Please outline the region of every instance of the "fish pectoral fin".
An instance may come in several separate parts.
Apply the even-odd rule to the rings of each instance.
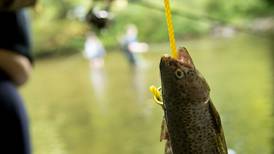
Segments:
[[[221,122],[221,119],[218,112],[215,107],[211,100],[209,100],[209,110],[213,118],[214,123],[216,131],[218,136],[217,135],[218,144],[220,144],[219,148],[220,147],[223,149],[219,149],[222,151],[226,153],[227,153],[227,148],[224,134]]]
[[[219,114],[211,100],[209,100],[208,104],[209,102],[209,110],[213,118],[214,124],[216,127],[217,132],[220,133],[222,128],[221,120]]]
[[[165,150],[165,154],[173,154],[172,148],[170,140],[169,139],[166,143]]]
[[[163,117],[162,123],[161,126],[160,141],[160,142],[164,140],[169,140],[169,136],[166,122],[165,118]]]

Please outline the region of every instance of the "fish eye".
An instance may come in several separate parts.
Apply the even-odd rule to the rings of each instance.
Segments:
[[[184,77],[184,73],[181,69],[177,69],[175,72],[175,74],[178,79],[182,79]]]

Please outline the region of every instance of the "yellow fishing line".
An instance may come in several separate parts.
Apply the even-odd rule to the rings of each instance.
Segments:
[[[167,24],[169,37],[170,44],[172,56],[173,58],[177,59],[177,54],[176,43],[175,39],[173,26],[172,19],[171,11],[170,7],[169,0],[164,0],[165,10]],[[149,88],[152,94],[153,94],[153,98],[155,102],[159,105],[163,107],[163,103],[161,94],[160,89],[162,88],[157,88],[154,86],[152,86]]]
[[[173,58],[177,58],[177,54],[176,43],[175,39],[173,26],[172,19],[171,11],[170,6],[169,0],[164,0],[165,10],[167,24],[169,37],[170,44],[172,55]]]

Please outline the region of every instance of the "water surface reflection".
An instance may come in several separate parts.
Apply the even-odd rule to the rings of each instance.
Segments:
[[[79,55],[72,57],[69,61],[65,61],[66,57],[42,61],[38,61],[32,82],[22,91],[27,103],[32,123],[32,133],[35,153],[44,154],[126,154],[158,154],[163,153],[164,143],[159,143],[159,138],[161,119],[163,114],[162,109],[152,103],[151,95],[147,89],[151,84],[160,85],[158,67],[160,56],[168,51],[168,45],[164,48],[160,45],[155,45],[161,47],[150,50],[154,51],[161,49],[157,52],[149,52],[144,55],[149,64],[146,68],[134,69],[129,67],[123,56],[117,52],[110,53],[106,57],[104,70],[89,70],[87,62]],[[254,37],[238,37],[231,39],[220,39],[208,38],[184,43],[189,49],[196,65],[210,84],[212,100],[220,112],[222,119],[228,146],[233,149],[239,154],[270,154],[273,145],[270,141],[273,134],[271,124],[274,120],[271,114],[273,83],[271,62],[269,54],[269,43]]]

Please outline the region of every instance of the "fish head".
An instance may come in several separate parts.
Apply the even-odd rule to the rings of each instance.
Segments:
[[[176,59],[166,55],[161,58],[160,66],[160,70],[162,86],[163,94],[165,94],[175,98],[179,98],[183,100],[188,100],[192,101],[199,102],[208,100],[210,90],[208,85],[205,79],[204,78],[195,67],[191,57],[190,56],[186,48],[180,48],[178,51],[178,58]]]

